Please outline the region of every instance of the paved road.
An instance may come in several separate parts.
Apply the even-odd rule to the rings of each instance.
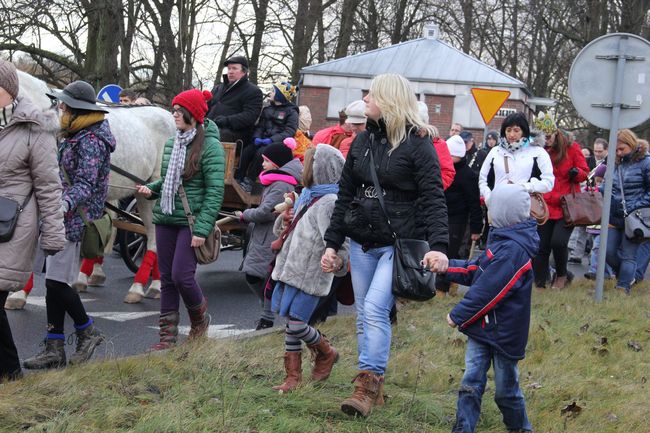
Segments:
[[[88,313],[95,318],[97,326],[107,335],[107,343],[99,347],[96,357],[118,357],[142,353],[158,339],[157,321],[159,312],[159,300],[145,299],[141,304],[126,304],[122,301],[132,281],[133,275],[126,267],[118,256],[114,255],[106,259],[104,268],[107,275],[107,284],[103,287],[90,287],[88,292],[80,295]],[[199,267],[198,281],[208,299],[212,323],[209,336],[216,337],[228,336],[253,330],[255,322],[259,317],[260,307],[257,298],[248,288],[242,273],[238,271],[242,256],[241,251],[223,251],[216,263]],[[37,277],[26,307],[23,311],[7,311],[7,312],[21,360],[27,358],[40,350],[39,345],[45,333],[46,320],[45,309],[45,291],[43,279]],[[181,315],[181,335],[189,333],[189,321],[184,310]],[[74,333],[71,319],[66,317],[66,335]],[[69,346],[68,353],[74,349]]]
[[[95,318],[97,326],[105,333],[107,340],[96,352],[95,358],[111,358],[143,353],[158,340],[157,320],[159,312],[159,300],[145,299],[141,304],[126,304],[122,301],[132,281],[133,275],[126,267],[118,256],[115,254],[105,259],[105,269],[107,280],[105,287],[92,287],[81,296],[88,313]],[[198,280],[208,299],[212,323],[208,334],[215,339],[252,331],[259,316],[260,308],[257,298],[247,287],[243,274],[238,271],[242,256],[241,251],[223,251],[216,263],[199,267]],[[38,352],[45,333],[46,320],[44,279],[37,277],[33,291],[24,310],[20,311],[7,311],[20,357],[24,359]],[[181,334],[186,336],[189,331],[189,321],[184,310],[181,315]],[[578,278],[586,271],[586,266],[569,265]],[[66,336],[74,332],[71,319],[66,317]],[[340,314],[351,314],[354,308],[338,306]],[[74,348],[70,346],[67,350],[70,354]],[[278,320],[276,326],[284,325]]]

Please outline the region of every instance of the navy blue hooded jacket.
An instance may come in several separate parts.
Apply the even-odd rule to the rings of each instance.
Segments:
[[[530,218],[515,225],[501,228],[491,228],[486,250],[481,256],[473,260],[450,260],[446,276],[448,281],[471,286],[464,298],[451,311],[450,316],[461,332],[480,342],[491,346],[506,357],[516,360],[524,358],[528,337],[531,307],[531,295],[533,279],[532,258],[537,254],[539,242],[536,221]]]
[[[623,158],[621,163],[615,166],[615,171],[613,175],[613,186],[610,211],[610,224],[618,228],[624,228],[624,214],[623,210],[621,189],[619,177],[619,170],[623,180],[623,184],[626,203],[626,207],[628,214],[639,208],[650,207],[650,155],[638,155],[632,154]],[[604,190],[604,184],[600,191]]]

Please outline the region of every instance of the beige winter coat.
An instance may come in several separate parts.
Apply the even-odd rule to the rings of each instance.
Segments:
[[[45,112],[38,108],[27,99],[19,97],[17,106],[7,127],[0,131],[0,195],[22,203],[32,188],[34,193],[19,216],[13,238],[8,242],[0,243],[0,291],[16,291],[22,289],[31,274],[38,238],[40,217],[41,247],[46,250],[62,250],[65,244],[65,232],[60,201],[62,189],[58,171],[56,137],[59,126],[55,111],[51,110]]]

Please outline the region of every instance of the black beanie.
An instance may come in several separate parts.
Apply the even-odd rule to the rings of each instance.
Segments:
[[[278,143],[269,145],[263,150],[262,155],[272,162],[279,168],[283,166],[289,162],[294,158],[292,150],[283,143]]]
[[[507,127],[515,126],[519,126],[522,130],[523,133],[522,138],[528,138],[530,135],[530,129],[529,124],[524,114],[520,112],[516,112],[507,116],[502,123],[500,132],[500,136],[505,138],[505,131]]]

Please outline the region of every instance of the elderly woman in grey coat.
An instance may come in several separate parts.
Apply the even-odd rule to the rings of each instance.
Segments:
[[[339,248],[337,261],[332,266],[322,267],[321,259],[326,247],[323,237],[328,227],[338,194],[338,183],[345,160],[339,150],[327,144],[321,144],[306,151],[303,178],[304,188],[293,209],[293,221],[288,225],[286,215],[278,217],[273,231],[285,240],[277,257],[271,279],[277,282],[272,299],[273,310],[286,319],[284,362],[286,377],[283,383],[272,388],[286,393],[294,389],[301,383],[302,341],[314,354],[314,364],[311,376],[314,381],[326,380],[339,356],[326,337],[308,323],[318,304],[320,298],[329,295],[334,276],[344,276],[347,272],[347,241]]]
[[[23,209],[18,216],[15,231],[10,239],[0,244],[0,381],[16,379],[22,375],[19,360],[5,311],[2,307],[9,293],[20,290],[26,283],[32,271],[39,233],[39,216],[40,220],[40,245],[49,255],[62,250],[65,244],[65,234],[60,204],[62,187],[59,179],[56,152],[56,135],[58,123],[54,112],[43,112],[24,97],[18,97],[19,89],[17,72],[13,64],[0,59],[0,197],[16,201]],[[6,220],[7,215],[0,211],[0,219]]]

